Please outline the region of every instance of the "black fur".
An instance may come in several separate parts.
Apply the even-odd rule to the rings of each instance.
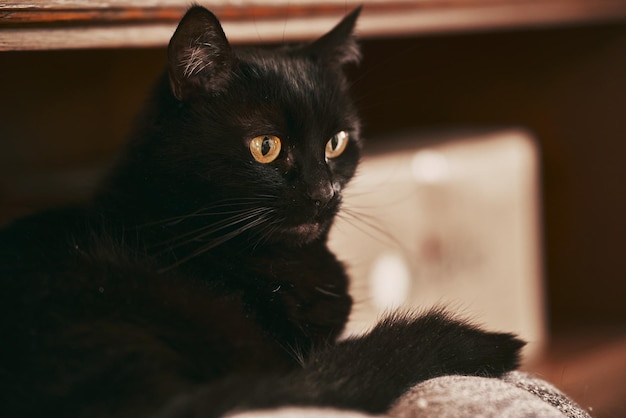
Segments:
[[[88,206],[49,211],[17,221],[0,232],[0,336],[0,416],[126,417],[158,413],[164,416],[217,416],[234,408],[261,408],[284,404],[322,405],[382,412],[411,384],[434,376],[456,373],[494,376],[516,367],[521,343],[509,334],[488,334],[436,312],[420,317],[395,317],[382,322],[368,336],[335,344],[352,307],[344,268],[326,246],[326,236],[341,203],[341,191],[355,172],[360,152],[359,123],[341,67],[360,58],[352,33],[359,10],[346,17],[336,28],[311,44],[268,50],[231,48],[216,18],[208,10],[194,6],[182,20],[168,48],[169,68],[158,82],[124,156]],[[281,139],[280,157],[268,164],[257,163],[249,151],[250,139],[269,134]],[[350,136],[345,151],[338,158],[325,159],[325,143],[341,130]]]
[[[363,337],[350,339],[316,350],[302,363],[302,367],[287,374],[251,378],[247,376],[234,376],[180,397],[161,411],[158,418],[207,417],[221,416],[225,411],[269,408],[286,405],[329,407],[358,410],[375,414],[384,413],[395,400],[414,384],[437,376],[452,375],[499,376],[518,365],[518,350],[525,344],[509,334],[487,333],[464,321],[453,318],[443,310],[433,310],[423,315],[394,314],[384,319],[368,334]]]

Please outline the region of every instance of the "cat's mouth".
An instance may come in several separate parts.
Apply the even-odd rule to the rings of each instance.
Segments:
[[[322,228],[319,222],[315,222],[313,223],[309,223],[291,227],[287,227],[283,229],[283,232],[286,233],[298,235],[315,235],[319,234]]]
[[[296,208],[295,212],[278,227],[273,232],[274,240],[280,241],[286,244],[298,246],[308,244],[323,237],[331,227],[334,216],[338,208],[338,199],[335,199],[332,203],[320,208],[316,207],[312,213],[306,213],[310,207]]]
[[[293,226],[283,227],[278,231],[281,238],[282,239],[292,244],[301,245],[309,243],[315,240],[321,236],[327,228],[326,224],[319,222],[311,222]]]

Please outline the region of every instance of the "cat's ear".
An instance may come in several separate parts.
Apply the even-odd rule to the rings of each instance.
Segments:
[[[359,63],[361,56],[360,49],[354,35],[354,30],[357,19],[361,11],[362,7],[358,7],[344,18],[344,19],[331,30],[320,38],[315,41],[306,48],[307,52],[314,57],[324,60],[328,64],[340,66],[349,63]]]
[[[228,82],[235,59],[233,52],[229,43],[218,20],[213,13],[200,6],[191,7],[180,22],[169,44],[168,51],[168,64],[170,84],[174,95],[177,99],[182,101],[199,92],[214,91],[222,90]]]

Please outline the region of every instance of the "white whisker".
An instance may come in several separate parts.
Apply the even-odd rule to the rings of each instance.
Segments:
[[[187,244],[201,239],[251,219],[270,212],[272,210],[268,208],[254,208],[242,212],[236,215],[228,217],[193,230],[176,236],[162,242],[158,243],[155,247],[167,246],[167,248],[159,253],[161,253]]]
[[[203,254],[212,249],[224,243],[246,231],[257,226],[262,223],[266,222],[268,218],[265,216],[259,216],[250,222],[213,240],[202,246],[190,254],[178,260],[167,268],[160,270],[162,271],[166,271],[176,267],[198,256]],[[232,223],[234,225],[242,221]]]
[[[372,216],[356,211],[353,209],[344,208],[339,212],[338,216],[352,226],[367,235],[384,244],[394,247],[402,247],[402,245],[398,239],[393,236],[390,232],[376,224],[375,220]]]

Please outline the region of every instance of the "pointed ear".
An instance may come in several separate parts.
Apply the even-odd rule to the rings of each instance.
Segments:
[[[225,88],[235,61],[235,57],[218,20],[211,12],[200,6],[191,7],[180,22],[169,44],[168,51],[168,64],[170,84],[174,95],[177,99],[182,101],[202,91],[218,91]]]
[[[338,24],[333,29],[311,44],[306,49],[309,54],[315,57],[323,60],[332,65],[340,66],[349,63],[359,63],[361,56],[360,49],[353,34],[357,19],[361,11],[361,5],[349,14]]]

